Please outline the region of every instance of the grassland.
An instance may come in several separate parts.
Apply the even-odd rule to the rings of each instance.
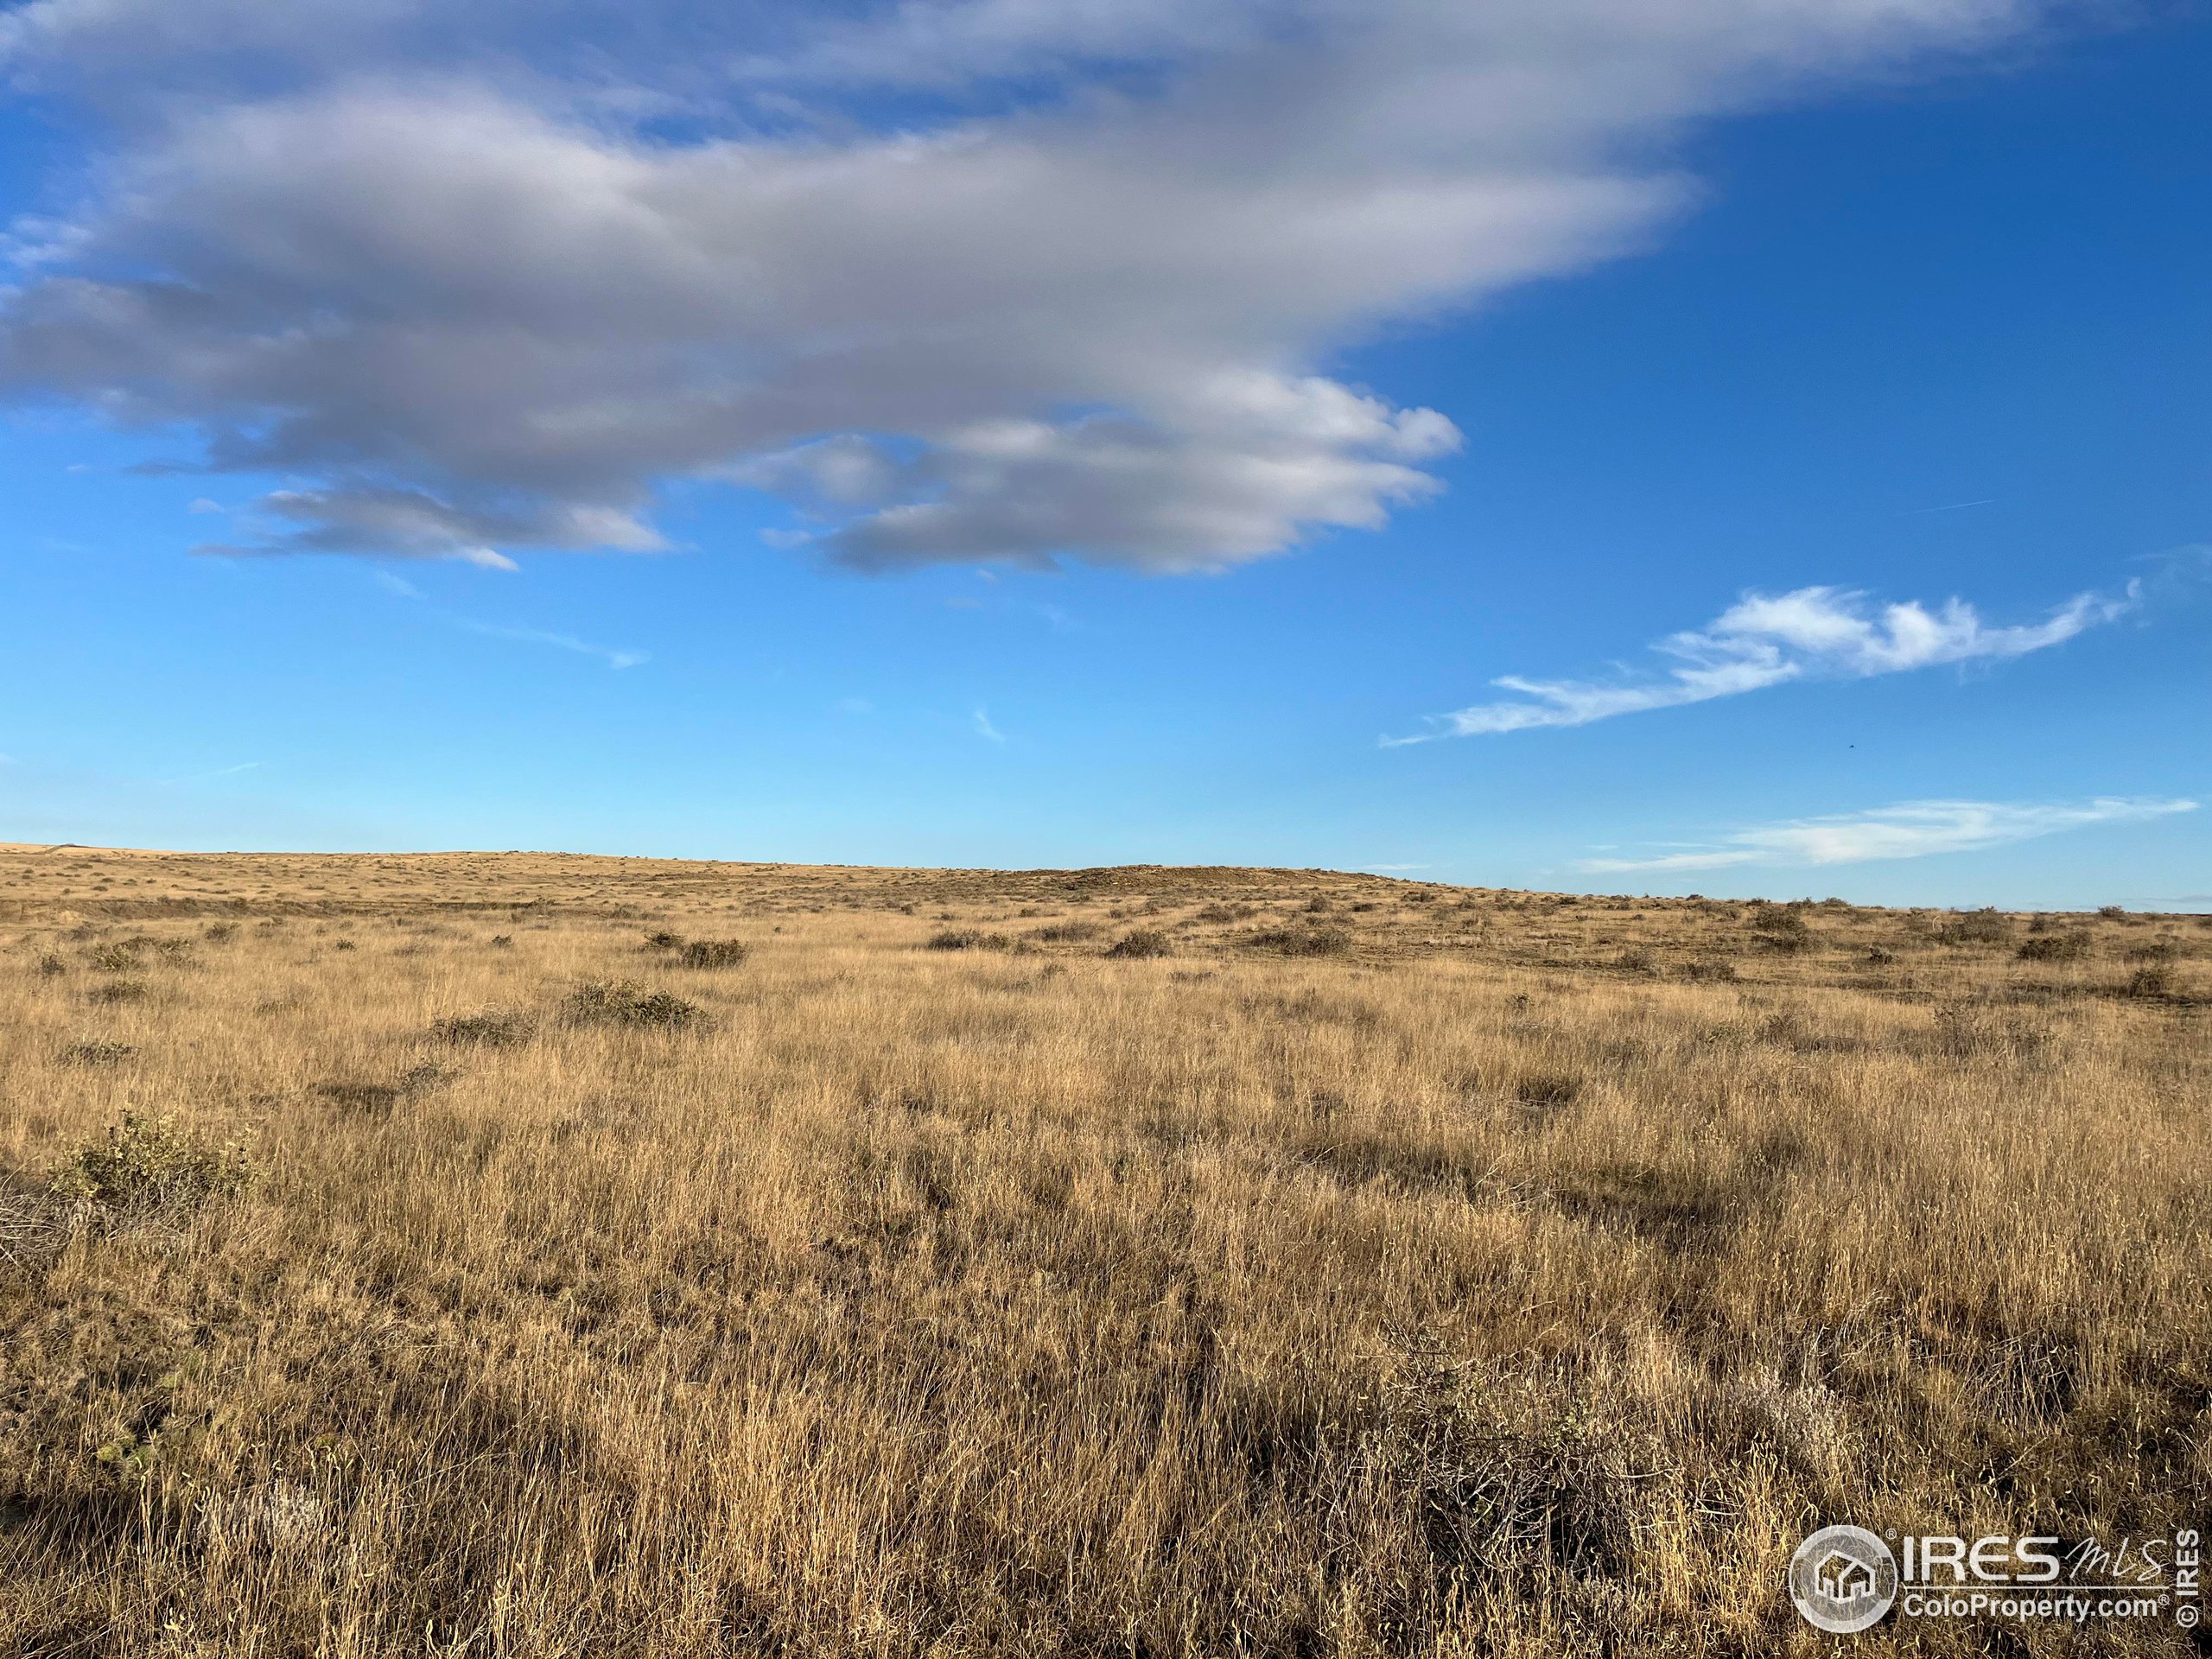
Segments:
[[[1535,896],[1318,873],[1150,868],[1015,874],[817,869],[525,856],[220,858],[22,848],[0,852],[0,1653],[368,1659],[367,1656],[1755,1654],[1828,1651],[1782,1597],[1783,1563],[1814,1525],[2137,1537],[2212,1515],[2211,932],[2190,916],[2018,917]],[[2164,1624],[2085,1632],[1885,1625],[1853,1651],[2177,1651]]]

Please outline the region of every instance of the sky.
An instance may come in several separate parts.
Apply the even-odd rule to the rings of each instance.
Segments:
[[[1328,866],[1477,886],[2045,908],[2212,909],[2212,230],[2206,8],[1993,0],[986,0],[689,6],[662,0],[31,0],[0,14],[0,841],[248,849],[517,849],[813,862],[1060,868],[1128,862]]]

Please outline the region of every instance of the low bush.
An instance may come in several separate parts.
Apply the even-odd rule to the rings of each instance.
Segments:
[[[1137,959],[1166,957],[1173,954],[1173,944],[1166,934],[1157,930],[1138,929],[1131,931],[1118,941],[1104,953],[1109,958]]]
[[[1247,943],[1259,948],[1270,949],[1287,957],[1321,957],[1346,954],[1352,946],[1351,934],[1341,928],[1306,925],[1258,931],[1248,937]]]
[[[563,1004],[563,1014],[570,1024],[604,1025],[665,1030],[684,1029],[704,1023],[707,1016],[704,1008],[670,992],[651,990],[630,982],[588,982],[580,986]]]
[[[948,928],[941,930],[926,939],[925,948],[934,950],[949,951],[992,948],[1003,949],[1009,944],[1005,935],[971,929]]]
[[[2174,976],[2171,969],[2162,966],[2150,966],[2137,969],[2126,985],[2123,993],[2132,998],[2160,999],[2172,994]]]
[[[80,1146],[57,1166],[51,1184],[54,1193],[117,1219],[179,1218],[215,1200],[232,1197],[251,1186],[257,1176],[244,1141],[213,1141],[165,1116],[130,1113],[102,1138]]]
[[[1248,919],[1255,913],[1255,907],[1247,902],[1232,903],[1210,903],[1198,909],[1194,914],[1194,918],[1201,923],[1216,924],[1229,923]]]
[[[1582,1080],[1573,1073],[1536,1072],[1522,1075],[1515,1085],[1516,1098],[1523,1105],[1534,1108],[1555,1109],[1572,1103],[1580,1094]]]
[[[1939,928],[1936,936],[1941,943],[1955,945],[2000,944],[2011,942],[2013,931],[2011,919],[1993,908],[1987,907],[1961,915]]]
[[[441,1040],[456,1045],[494,1047],[515,1046],[529,1039],[532,1027],[529,1017],[512,1011],[493,1009],[470,1014],[450,1016],[433,1022],[432,1035]]]
[[[96,1066],[118,1064],[132,1057],[138,1051],[131,1046],[109,1040],[92,1040],[67,1045],[60,1052],[60,1058],[66,1064]]]
[[[2080,960],[2089,954],[2090,937],[2085,932],[2075,931],[2064,933],[2045,933],[2028,938],[2018,946],[2015,955],[2018,960],[2036,962],[2063,962]]]
[[[696,969],[716,969],[740,966],[748,958],[749,948],[744,942],[734,939],[693,940],[683,945],[678,959],[683,967]]]

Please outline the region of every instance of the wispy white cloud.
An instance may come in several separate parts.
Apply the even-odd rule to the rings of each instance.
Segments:
[[[611,648],[586,641],[569,634],[529,627],[492,624],[461,619],[452,619],[458,626],[481,635],[548,647],[600,659],[614,670],[626,670],[650,660],[649,653]]]
[[[483,636],[539,645],[596,658],[615,670],[625,670],[650,661],[649,652],[600,645],[564,632],[526,626],[488,623],[433,607],[431,612],[439,620],[461,630]],[[399,598],[419,601],[427,597],[421,589],[404,577],[386,569],[372,573],[378,585]]]
[[[1859,813],[1793,820],[1739,830],[1713,847],[1643,859],[1596,858],[1581,861],[1578,868],[1588,873],[1657,873],[1758,866],[1798,867],[1833,865],[1979,850],[2095,824],[2145,820],[2196,810],[2197,803],[2184,799],[2100,798],[2076,803],[2033,804],[1939,800],[1905,803]]]
[[[2140,586],[2132,582],[2121,596],[2080,594],[2037,623],[2008,626],[1986,626],[1973,606],[1955,596],[1932,611],[1916,601],[1872,607],[1862,592],[1816,585],[1779,595],[1748,594],[1705,628],[1671,634],[1651,648],[1674,663],[1661,674],[1631,675],[1615,681],[1531,679],[1507,675],[1491,683],[1519,696],[1430,717],[1436,730],[1382,740],[1386,747],[1539,728],[1579,726],[1618,715],[1732,696],[1800,679],[1861,678],[1944,664],[2013,658],[2056,645],[2136,607]]]
[[[1003,744],[1007,741],[1004,734],[993,724],[985,709],[980,705],[973,710],[972,718],[974,726],[979,735],[994,743]]]

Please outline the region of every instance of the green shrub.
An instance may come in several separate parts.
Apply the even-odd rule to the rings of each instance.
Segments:
[[[1165,957],[1173,954],[1173,944],[1166,934],[1157,930],[1138,929],[1131,931],[1118,941],[1104,953],[1109,958],[1137,959]]]
[[[451,1016],[435,1020],[431,1033],[441,1040],[457,1045],[470,1045],[491,1047],[518,1046],[531,1034],[531,1023],[526,1016],[512,1011],[493,1009],[472,1014]]]
[[[1257,931],[1249,937],[1247,943],[1262,948],[1271,949],[1288,957],[1320,957],[1345,954],[1351,948],[1352,939],[1349,931],[1338,927],[1305,925]]]
[[[2065,933],[2045,933],[2025,940],[2018,947],[2015,956],[2021,961],[2062,962],[2080,960],[2089,953],[2090,938],[2086,932],[2075,931]]]
[[[563,1013],[571,1024],[598,1024],[663,1030],[685,1029],[705,1022],[706,1011],[696,1004],[667,991],[653,991],[630,982],[586,982],[563,1004]]]
[[[744,942],[734,939],[720,940],[693,940],[683,945],[680,957],[681,964],[689,969],[709,969],[737,967],[747,959],[750,949]]]
[[[136,1048],[129,1045],[106,1040],[92,1040],[68,1045],[60,1051],[60,1058],[66,1064],[86,1065],[100,1065],[118,1064],[137,1053]]]
[[[1941,942],[1951,944],[1999,944],[2010,942],[2012,936],[2012,925],[2011,919],[1991,906],[1964,914],[1941,928],[1936,936]]]
[[[1579,1077],[1566,1073],[1537,1072],[1522,1075],[1516,1084],[1516,1096],[1523,1105],[1556,1107],[1571,1103],[1580,1093],[1582,1083]]]
[[[950,928],[938,931],[925,942],[925,948],[934,950],[948,951],[988,948],[1005,948],[1009,942],[1004,935],[970,929]]]
[[[102,1138],[80,1146],[56,1168],[51,1185],[57,1194],[117,1217],[181,1217],[213,1201],[238,1195],[251,1185],[257,1177],[244,1141],[212,1142],[166,1116],[148,1116],[130,1112]]]

